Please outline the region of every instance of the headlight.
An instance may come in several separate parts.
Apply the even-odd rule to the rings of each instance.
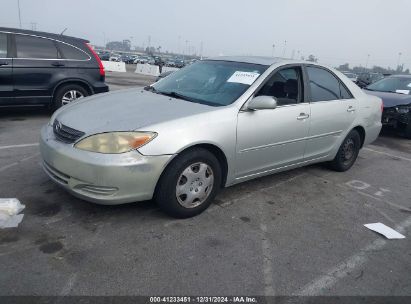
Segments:
[[[113,154],[124,153],[141,147],[151,141],[157,134],[153,132],[111,132],[109,133],[102,133],[90,136],[82,140],[75,144],[75,147],[82,150],[101,153],[109,154]]]
[[[411,105],[408,105],[404,106],[398,106],[396,109],[398,113],[405,114],[409,112],[411,108]]]

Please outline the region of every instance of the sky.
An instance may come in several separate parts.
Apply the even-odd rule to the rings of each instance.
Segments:
[[[410,37],[411,23],[409,16],[411,9],[411,0],[405,0],[238,0],[160,0],[150,1],[128,0],[20,0],[20,6],[22,27],[28,29],[34,27],[38,30],[59,33],[68,28],[64,34],[89,39],[92,44],[101,45],[108,41],[130,39],[133,45],[144,46],[161,46],[163,50],[185,53],[200,52],[205,56],[234,55],[245,55],[268,56],[295,58],[312,54],[318,57],[320,63],[332,66],[349,63],[351,67],[355,65],[370,66],[396,67],[398,62],[411,69],[411,41]],[[1,0],[0,26],[11,27],[19,27],[18,0]]]

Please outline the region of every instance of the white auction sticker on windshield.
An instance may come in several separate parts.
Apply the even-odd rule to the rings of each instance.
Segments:
[[[396,93],[404,94],[408,95],[410,92],[410,90],[402,90],[398,89],[397,91],[396,89]]]
[[[227,81],[228,82],[240,83],[250,85],[257,79],[260,74],[259,73],[251,72],[236,71]]]

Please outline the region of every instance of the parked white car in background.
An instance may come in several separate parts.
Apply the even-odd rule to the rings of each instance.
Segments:
[[[110,55],[109,61],[118,62],[122,61],[121,60],[121,57],[118,55],[112,55],[111,57]]]
[[[382,103],[380,98],[368,95],[340,72],[314,63],[255,57],[220,57],[194,63],[143,89],[114,92],[82,99],[57,111],[42,130],[40,146],[45,170],[50,178],[77,196],[89,201],[105,204],[116,204],[155,199],[164,211],[175,217],[188,217],[196,215],[208,207],[221,187],[225,187],[258,177],[318,162],[327,162],[337,171],[347,171],[354,163],[361,147],[375,140],[380,132]]]

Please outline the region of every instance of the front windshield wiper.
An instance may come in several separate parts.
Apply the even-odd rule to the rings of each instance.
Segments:
[[[145,89],[143,90],[149,91],[154,93],[163,95],[171,97],[185,100],[190,101],[195,101],[188,97],[173,91],[169,92],[167,92],[159,91],[152,86],[147,86],[143,88]]]
[[[174,98],[180,99],[192,102],[199,103],[200,101],[196,99],[183,95],[174,91],[166,92],[160,91],[156,91],[156,93],[160,94]]]
[[[157,90],[152,86],[147,86],[143,89],[157,94],[168,96],[173,98],[185,100],[190,102],[208,105],[213,106],[220,106],[222,105],[217,105],[213,103],[211,103],[198,99],[186,96],[182,94],[178,93],[174,91],[166,92]]]

